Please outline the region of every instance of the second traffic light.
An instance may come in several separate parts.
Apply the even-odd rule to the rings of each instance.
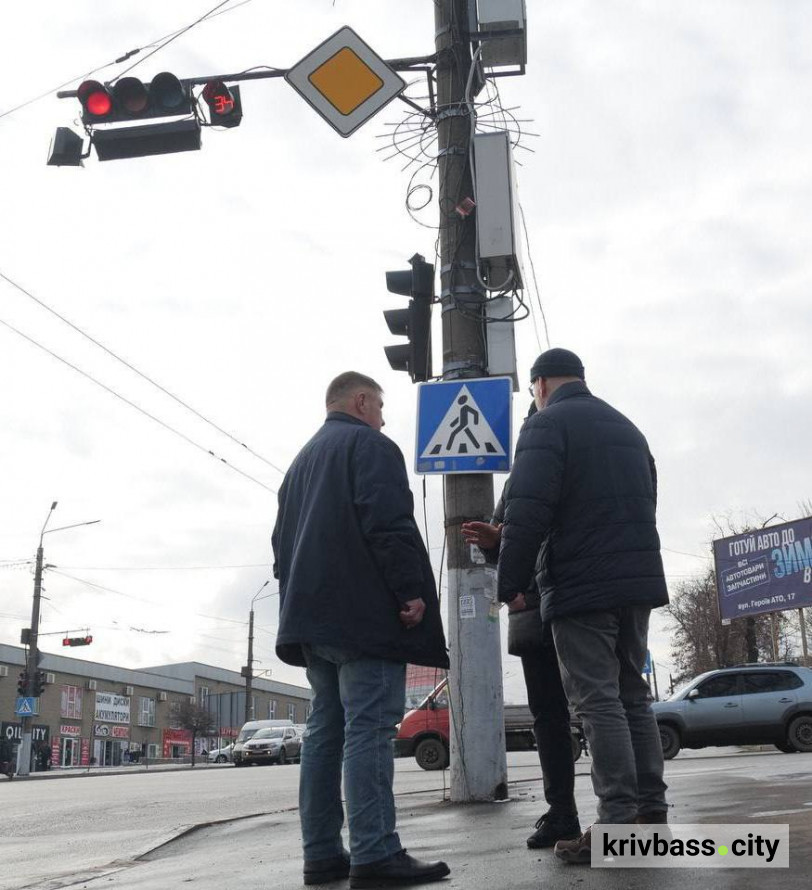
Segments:
[[[434,266],[418,253],[409,260],[411,269],[386,273],[387,289],[392,293],[411,297],[407,309],[384,310],[384,316],[391,334],[409,337],[407,343],[383,347],[392,370],[407,371],[413,382],[426,381],[432,377],[431,345],[431,308],[434,297]]]

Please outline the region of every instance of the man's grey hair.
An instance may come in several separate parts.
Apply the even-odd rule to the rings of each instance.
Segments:
[[[327,407],[337,403],[342,403],[349,397],[361,389],[368,389],[380,394],[384,393],[382,387],[370,377],[354,371],[348,371],[337,376],[329,385],[326,392],[325,402]]]

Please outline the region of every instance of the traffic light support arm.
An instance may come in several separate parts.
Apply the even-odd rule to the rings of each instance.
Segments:
[[[221,80],[227,82],[235,82],[283,77],[288,73],[288,69],[275,68],[267,71],[248,71],[231,74],[221,74],[203,77],[180,79],[183,85],[200,86],[214,80]],[[428,56],[390,60],[385,63],[395,71],[428,70],[418,67],[434,63],[436,59],[436,54]],[[56,97],[62,99],[69,98],[75,98],[79,95],[77,90],[65,90],[56,92]]]

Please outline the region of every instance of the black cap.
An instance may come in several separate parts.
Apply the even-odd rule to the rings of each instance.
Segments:
[[[531,382],[538,378],[569,377],[577,377],[583,380],[585,376],[584,367],[579,357],[572,351],[561,348],[552,348],[539,355],[532,367],[530,376]]]

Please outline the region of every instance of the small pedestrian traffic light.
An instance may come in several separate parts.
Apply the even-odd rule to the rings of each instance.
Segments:
[[[212,126],[234,127],[240,125],[242,118],[242,110],[239,85],[229,87],[221,80],[212,80],[207,83],[202,92],[202,97],[208,106],[210,115],[210,122]]]
[[[431,308],[434,297],[434,266],[426,261],[423,256],[416,254],[409,261],[412,269],[386,273],[387,289],[394,294],[411,297],[407,309],[385,310],[383,314],[391,334],[408,337],[407,343],[383,347],[392,370],[407,371],[413,382],[426,381],[432,377],[431,343]]]
[[[20,697],[26,697],[28,694],[28,672],[23,670],[19,675],[17,687],[18,695]]]

